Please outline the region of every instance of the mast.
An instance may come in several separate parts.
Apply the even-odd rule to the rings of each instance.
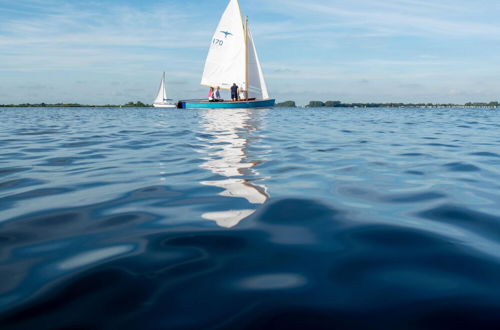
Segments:
[[[244,31],[245,31],[245,90],[246,100],[248,100],[249,96],[249,72],[248,68],[249,66],[248,59],[249,61],[248,50],[248,35],[249,37],[248,30],[248,17],[247,15],[246,19]]]

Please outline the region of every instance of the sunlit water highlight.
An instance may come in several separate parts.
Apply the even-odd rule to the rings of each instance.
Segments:
[[[0,328],[145,328],[310,328],[415,329],[500,328],[500,109],[297,109],[206,111],[140,109],[0,109]]]

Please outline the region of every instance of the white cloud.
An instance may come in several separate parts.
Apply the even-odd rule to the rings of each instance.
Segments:
[[[321,0],[315,1],[281,0],[274,0],[273,5],[279,7],[287,7],[290,14],[299,19],[301,18],[305,21],[314,17],[315,22],[306,23],[305,30],[314,28],[314,23],[326,21],[330,22],[334,21],[339,25],[362,28],[369,32],[369,35],[380,36],[400,35],[407,36],[417,35],[430,37],[440,35],[457,37],[472,36],[496,40],[500,39],[500,22],[492,19],[491,22],[475,21],[476,17],[474,13],[482,7],[475,3],[453,2],[442,2],[438,4],[433,1],[400,0],[372,1],[363,0],[343,1]],[[484,15],[479,16],[484,19]]]

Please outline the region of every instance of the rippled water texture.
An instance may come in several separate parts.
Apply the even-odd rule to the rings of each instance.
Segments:
[[[296,109],[213,111],[131,109],[0,109],[0,329],[81,328],[93,327],[159,329],[255,328],[416,329],[500,328],[500,110],[459,109]]]

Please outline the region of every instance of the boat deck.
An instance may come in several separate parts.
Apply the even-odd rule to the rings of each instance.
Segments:
[[[182,102],[201,103],[240,103],[256,101],[256,99],[255,98],[251,98],[249,99],[234,101],[229,100],[215,101],[211,101],[203,99],[185,100],[179,101]]]

